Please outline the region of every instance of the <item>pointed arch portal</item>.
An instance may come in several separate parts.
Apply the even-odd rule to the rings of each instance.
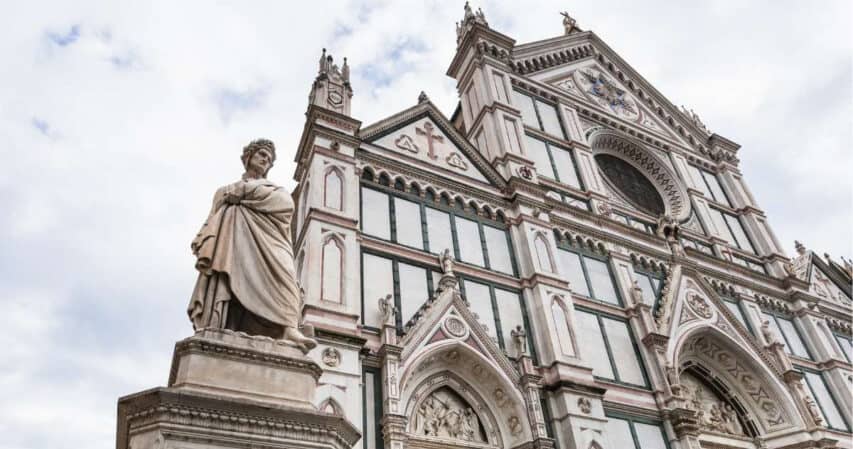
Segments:
[[[712,327],[700,327],[687,332],[679,338],[675,356],[681,379],[688,380],[680,386],[692,391],[683,391],[682,395],[702,414],[705,429],[714,428],[722,433],[741,434],[745,436],[758,436],[789,428],[802,426],[801,418],[794,400],[775,372],[760,357],[741,346],[729,336]]]

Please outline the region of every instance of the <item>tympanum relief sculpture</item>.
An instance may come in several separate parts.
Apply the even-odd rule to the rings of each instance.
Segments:
[[[471,406],[449,388],[445,387],[436,390],[423,400],[416,411],[414,432],[416,435],[482,443],[486,441],[479,419]]]
[[[703,382],[689,373],[681,373],[680,380],[681,391],[687,402],[687,407],[695,411],[699,421],[706,430],[740,436],[745,436],[745,433],[733,406],[720,398],[717,394],[705,386]]]

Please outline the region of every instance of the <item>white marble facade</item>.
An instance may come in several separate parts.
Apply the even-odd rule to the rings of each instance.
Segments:
[[[563,36],[522,44],[490,27],[484,13],[467,8],[458,29],[458,48],[446,73],[458,82],[459,106],[448,119],[423,93],[409,108],[368,126],[349,114],[352,92],[348,78],[321,72],[313,85],[307,123],[297,156],[295,250],[305,297],[304,320],[314,326],[319,345],[310,355],[323,369],[314,403],[323,411],[344,416],[362,430],[361,448],[448,447],[671,448],[774,448],[851,447],[853,367],[849,262],[820,257],[805,248],[792,260],[785,255],[740,172],[737,144],[709,130],[694,111],[673,106],[593,32],[580,30],[573,20]],[[454,260],[450,278],[440,256],[447,248]]]

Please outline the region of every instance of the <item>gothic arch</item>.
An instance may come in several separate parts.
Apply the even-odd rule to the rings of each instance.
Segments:
[[[427,392],[432,392],[443,382],[455,382],[454,391],[471,404],[477,404],[476,409],[484,426],[489,443],[501,447],[513,447],[532,438],[532,430],[526,410],[525,400],[515,385],[515,380],[503,371],[502,367],[466,342],[455,340],[443,340],[436,343],[426,345],[410,356],[401,368],[400,397],[401,408],[410,418],[410,424],[417,405]]]
[[[686,367],[697,366],[704,370],[706,378],[725,386],[726,391],[742,406],[744,415],[748,415],[754,425],[755,433],[765,434],[793,427],[802,427],[803,423],[795,401],[774,370],[756,353],[718,328],[707,323],[696,323],[685,327],[684,331],[674,338],[668,351],[668,359],[674,361],[673,365],[680,370]]]
[[[323,243],[321,247],[321,299],[327,301],[339,303],[344,303],[344,280],[345,246],[343,240],[339,235],[330,233],[323,239]]]
[[[322,412],[338,416],[345,416],[344,410],[336,400],[332,398],[328,398],[322,401],[318,407],[318,409]]]
[[[318,410],[323,411],[329,406],[333,407],[336,411],[334,414],[344,417],[347,417],[347,411],[341,404],[348,404],[352,401],[348,399],[346,390],[339,386],[328,384],[323,384],[318,386],[315,396],[315,404]]]
[[[534,249],[536,252],[536,256],[539,268],[548,273],[556,273],[553,254],[551,252],[549,242],[545,233],[540,231],[534,233]]]
[[[342,171],[337,166],[332,166],[326,170],[324,177],[324,198],[323,196],[324,207],[336,210],[343,211],[344,209],[344,203],[343,199],[344,193],[344,176]]]
[[[553,295],[551,299],[551,312],[554,324],[560,351],[563,355],[575,357],[577,354],[575,339],[571,324],[569,318],[569,310],[561,297],[557,295]]]

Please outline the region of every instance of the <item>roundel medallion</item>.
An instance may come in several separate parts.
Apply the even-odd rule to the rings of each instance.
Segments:
[[[328,94],[328,98],[331,103],[336,105],[340,105],[342,103],[343,99],[342,95],[338,92],[337,91],[333,91]]]
[[[467,333],[467,327],[463,321],[458,317],[454,316],[450,316],[445,319],[443,323],[443,327],[447,334],[453,337],[458,338],[463,338]]]

